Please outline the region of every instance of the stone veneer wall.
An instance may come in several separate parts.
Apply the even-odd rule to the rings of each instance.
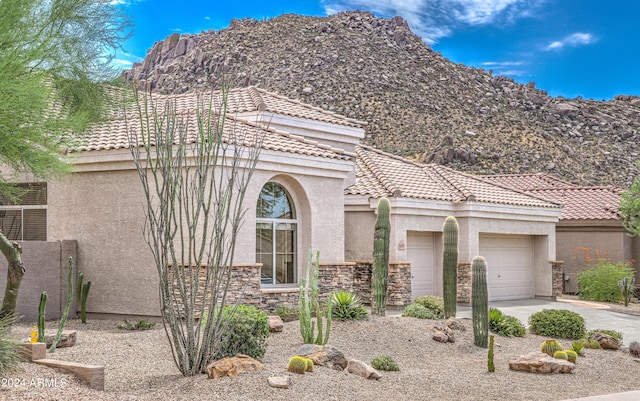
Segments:
[[[563,271],[562,266],[564,262],[562,261],[550,261],[552,268],[552,297],[561,297],[563,293],[564,281],[564,275]]]
[[[471,264],[470,262],[459,262],[457,268],[457,303],[471,304],[472,281]]]
[[[262,288],[260,280],[261,264],[242,264],[233,266],[232,278],[227,295],[227,303],[239,303],[255,305],[269,313],[273,312],[278,305],[284,305],[290,307],[296,307],[298,303],[299,291],[298,286],[289,288],[284,287]],[[325,301],[332,292],[340,290],[351,291],[359,295],[365,304],[371,303],[371,283],[372,261],[363,261],[359,262],[346,262],[338,264],[319,264],[319,284],[321,296],[321,301]],[[411,269],[410,262],[390,262],[389,271],[389,283],[388,306],[398,308],[403,307],[411,303]],[[200,276],[198,300],[204,296],[203,285],[206,272],[206,266],[200,266],[197,271]],[[173,269],[169,266],[169,274],[174,275]],[[180,295],[176,288],[175,294]]]

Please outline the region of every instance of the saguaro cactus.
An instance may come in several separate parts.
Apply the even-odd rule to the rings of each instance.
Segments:
[[[377,210],[377,216],[375,224],[374,241],[374,252],[373,250],[374,262],[372,280],[372,314],[384,316],[387,300],[388,277],[389,263],[390,225],[390,204],[388,199],[383,197],[378,201]]]
[[[39,309],[37,329],[38,334],[37,339],[38,342],[46,342],[45,329],[45,314],[47,298],[47,292],[43,291],[40,298]]]
[[[457,275],[458,253],[458,235],[459,227],[457,221],[452,215],[446,218],[443,228],[443,282],[444,308],[445,318],[455,317],[456,313],[457,295]]]
[[[307,344],[314,343],[318,345],[325,345],[328,341],[330,332],[332,313],[332,307],[331,302],[327,302],[326,317],[326,333],[323,329],[323,313],[320,306],[319,299],[319,286],[318,282],[319,276],[319,262],[320,254],[318,250],[315,261],[313,261],[313,250],[310,246],[308,256],[308,263],[306,277],[301,280],[301,284],[299,288],[299,314],[300,330],[303,340]],[[318,332],[317,337],[314,336],[315,330],[315,322],[311,319],[314,313],[317,320],[317,328]]]
[[[487,348],[488,332],[488,296],[486,276],[487,265],[485,259],[481,256],[476,256],[472,262],[472,315],[474,335],[474,344],[480,347]]]

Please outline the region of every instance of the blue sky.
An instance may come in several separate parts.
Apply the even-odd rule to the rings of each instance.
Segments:
[[[453,62],[493,70],[494,74],[506,75],[522,83],[535,82],[537,88],[547,90],[551,96],[592,98],[597,100],[610,99],[617,94],[640,94],[640,1],[634,0],[343,0],[230,1],[209,0],[111,0],[113,6],[122,7],[132,17],[135,26],[133,37],[124,44],[125,50],[117,53],[116,57],[122,68],[129,68],[131,62],[141,60],[153,43],[173,33],[198,33],[204,30],[226,28],[233,18],[265,19],[288,13],[318,16],[325,16],[339,11],[360,9],[373,12],[378,17],[401,15],[424,41]]]

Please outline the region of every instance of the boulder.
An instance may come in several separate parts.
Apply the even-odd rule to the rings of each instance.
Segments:
[[[634,341],[630,343],[629,348],[629,353],[633,356],[637,358],[640,358],[640,342],[636,341]]]
[[[347,368],[347,372],[363,377],[367,379],[373,379],[377,380],[381,378],[382,374],[375,369],[364,362],[360,360],[354,359],[348,360]]]
[[[273,316],[269,316],[269,322],[270,332],[282,332],[283,328],[283,320],[279,317],[281,316],[274,315]]]
[[[464,327],[460,321],[459,321],[454,317],[449,317],[445,322],[446,326],[451,329],[460,331],[465,332],[466,328]]]
[[[576,365],[566,360],[556,359],[546,354],[538,351],[526,355],[522,355],[509,362],[509,368],[513,370],[536,373],[570,373],[574,370]]]
[[[432,330],[432,338],[436,341],[443,343],[449,342],[453,343],[455,342],[455,338],[453,330],[445,324],[441,324],[436,326]]]
[[[76,344],[77,336],[77,331],[71,331],[63,330],[60,340],[56,343],[56,348],[60,348],[71,347]],[[46,342],[46,347],[49,348],[53,343],[56,334],[45,334]]]
[[[597,341],[603,349],[618,350],[620,349],[620,344],[618,340],[611,336],[604,333],[594,332],[589,339],[592,341]]]
[[[262,363],[246,355],[238,354],[234,357],[230,358],[229,357],[213,362],[207,366],[207,370],[208,378],[213,379],[227,376],[232,377],[244,372],[260,371],[264,368]]]
[[[287,389],[289,388],[291,383],[291,379],[290,376],[278,376],[274,377],[269,377],[268,380],[268,384],[270,387]]]
[[[296,355],[303,356],[312,360],[316,366],[322,366],[341,371],[347,367],[348,362],[343,353],[334,347],[327,345],[322,346],[313,344],[305,344],[297,351]]]

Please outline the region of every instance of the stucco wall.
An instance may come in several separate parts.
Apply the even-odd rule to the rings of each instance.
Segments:
[[[612,261],[616,262],[634,259],[633,239],[627,236],[621,228],[601,227],[594,226],[588,227],[568,227],[558,226],[557,239],[557,259],[563,261],[563,272],[568,278],[564,283],[564,292],[575,293],[578,289],[577,274],[584,269],[587,264],[585,260],[585,249],[594,259],[597,250],[601,256],[605,256]]]
[[[159,315],[158,282],[155,264],[142,232],[145,221],[143,192],[137,173],[133,168],[128,151],[120,152],[97,152],[93,159],[85,154],[80,156],[78,171],[63,179],[49,184],[48,221],[48,237],[53,240],[71,238],[78,241],[78,257],[82,260],[85,278],[92,281],[91,294],[87,303],[88,312],[98,314],[122,314],[144,316]],[[234,264],[255,263],[255,215],[257,199],[263,185],[271,179],[282,183],[291,195],[299,216],[298,241],[298,271],[306,267],[307,247],[311,245],[321,252],[322,263],[344,262],[344,245],[343,182],[349,171],[346,161],[320,160],[316,158],[270,154],[266,152],[254,174],[244,202],[246,214],[239,233]],[[111,160],[105,161],[100,159],[107,156]]]

